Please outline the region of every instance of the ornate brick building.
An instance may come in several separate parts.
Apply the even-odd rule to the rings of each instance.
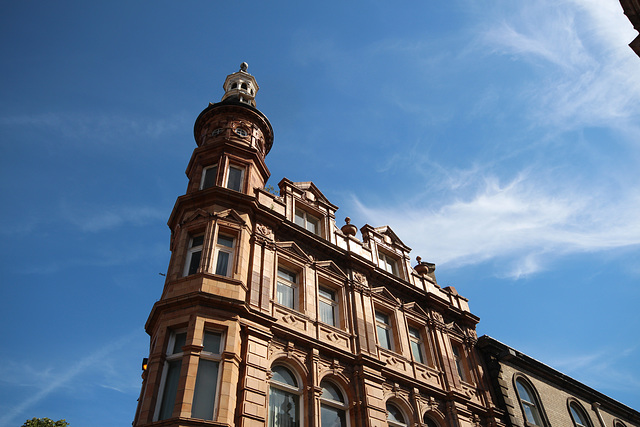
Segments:
[[[410,261],[410,250],[389,227],[362,226],[360,241],[354,224],[336,225],[335,207],[312,182],[279,181],[279,196],[263,189],[270,174],[264,160],[273,143],[273,130],[267,118],[255,106],[258,85],[243,63],[240,71],[226,77],[222,101],[208,106],[195,121],[194,134],[197,144],[186,171],[189,181],[185,195],[179,196],[169,220],[171,258],[161,299],[153,307],[145,328],[152,339],[134,426],[260,426],[283,427],[344,426],[357,427],[406,426],[453,427],[502,426],[503,413],[495,406],[481,358],[475,346],[477,317],[469,311],[467,300],[450,287],[441,288],[435,279],[435,265],[419,261],[415,267]]]

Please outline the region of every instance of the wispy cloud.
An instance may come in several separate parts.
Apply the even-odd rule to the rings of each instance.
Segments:
[[[86,138],[111,145],[117,144],[124,139],[128,140],[133,136],[149,138],[153,139],[179,131],[187,126],[191,119],[186,113],[158,119],[154,118],[122,116],[117,114],[99,113],[93,114],[81,112],[43,112],[30,115],[8,115],[0,118],[0,127],[19,127],[42,128],[62,136],[68,141],[76,141],[81,140],[86,143]]]
[[[549,361],[550,365],[564,373],[573,376],[580,375],[579,380],[604,391],[609,390],[636,391],[640,388],[640,380],[633,373],[619,368],[623,366],[633,366],[624,361],[637,359],[637,346],[624,349],[599,349],[591,353],[566,355],[559,357],[555,354],[548,355],[544,358]]]
[[[162,221],[166,219],[166,212],[157,208],[146,206],[121,206],[107,207],[71,205],[65,202],[61,202],[60,207],[60,214],[62,219],[76,227],[81,231],[93,233],[109,230],[127,225],[141,226],[150,223],[148,222]]]
[[[17,417],[23,416],[29,408],[37,404],[62,388],[69,385],[75,379],[88,370],[94,370],[98,367],[108,362],[111,355],[131,342],[139,333],[139,331],[134,331],[102,347],[70,364],[71,368],[61,372],[48,368],[43,374],[41,371],[38,380],[34,386],[40,387],[35,394],[24,400],[4,414],[0,416],[0,426],[7,426],[12,425]],[[24,380],[16,378],[15,373],[4,372],[3,378],[12,378],[23,385],[30,385],[24,384]],[[26,381],[29,382],[28,373],[34,370],[26,366],[27,377]]]
[[[545,79],[534,80],[523,94],[530,103],[529,113],[541,125],[551,125],[565,129],[587,126],[617,127],[638,130],[637,120],[640,116],[640,81],[636,78],[639,68],[638,59],[626,45],[633,37],[633,31],[629,22],[621,12],[619,3],[612,0],[607,1],[539,2],[525,5],[516,12],[508,15],[500,14],[487,17],[486,30],[481,30],[480,39],[495,53],[509,55],[518,60],[524,60],[544,71]]]
[[[504,270],[495,274],[516,278],[540,271],[547,257],[579,252],[595,251],[640,244],[640,219],[633,213],[640,211],[640,191],[632,191],[615,200],[591,187],[587,193],[575,188],[554,188],[538,178],[524,173],[504,184],[494,177],[475,177],[485,184],[464,198],[443,203],[438,206],[398,205],[379,207],[366,206],[359,198],[354,201],[358,214],[375,225],[388,224],[401,236],[417,236],[407,243],[414,248],[414,253],[441,264],[460,265],[477,263],[499,258],[508,262],[502,263]]]

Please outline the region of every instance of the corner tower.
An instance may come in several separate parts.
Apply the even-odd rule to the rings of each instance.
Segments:
[[[388,226],[374,227],[366,224],[358,228],[347,219],[347,226],[336,226],[336,206],[311,182],[294,182],[284,177],[278,184],[279,195],[263,189],[270,174],[264,162],[273,142],[273,131],[267,118],[255,107],[257,84],[244,63],[239,71],[226,77],[222,101],[208,106],[195,121],[194,134],[197,143],[186,172],[189,181],[186,193],[178,198],[169,219],[171,257],[161,298],[154,305],[145,326],[151,342],[134,427],[220,426],[233,427],[504,427],[499,410],[495,407],[475,345],[477,317],[470,313],[468,303],[453,287],[440,287],[436,281],[434,264],[420,261],[414,267],[409,256],[411,250]]]

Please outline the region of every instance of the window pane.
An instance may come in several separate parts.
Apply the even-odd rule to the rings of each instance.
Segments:
[[[284,279],[294,283],[296,282],[296,275],[286,270],[278,268],[278,276]]]
[[[242,170],[234,167],[229,167],[227,183],[227,188],[237,191],[241,191],[242,177]]]
[[[233,248],[234,239],[232,237],[228,237],[223,235],[219,235],[217,241],[218,244],[221,245],[231,248]]]
[[[190,257],[189,269],[188,270],[187,275],[191,275],[197,273],[199,266],[202,252],[200,251],[193,251],[195,252],[191,252]]]
[[[424,363],[424,361],[421,347],[419,342],[413,341],[412,339],[411,343],[412,355],[413,353],[414,360],[420,363]]]
[[[293,288],[285,284],[278,282],[277,287],[277,300],[279,304],[283,305],[292,309],[296,308],[295,307],[294,298],[294,293],[295,293]]]
[[[278,382],[289,385],[293,387],[298,387],[297,381],[291,372],[286,368],[282,366],[276,366],[272,368],[272,380]]]
[[[302,211],[298,209],[296,209],[295,214],[295,223],[300,226],[303,227],[305,227],[305,213]]]
[[[165,384],[159,416],[159,420],[169,419],[172,415],[173,409],[175,402],[180,374],[181,360],[169,362],[167,372],[165,379]]]
[[[389,323],[389,321],[388,316],[380,312],[376,312],[375,314],[376,318],[377,321],[388,325]]]
[[[320,321],[327,324],[335,326],[334,305],[322,301],[319,302],[319,307]]]
[[[217,333],[213,333],[205,332],[203,339],[203,351],[208,352],[215,354],[220,354],[221,334]]]
[[[321,405],[321,427],[346,427],[346,422],[345,411],[343,410],[326,405]]]
[[[218,251],[216,267],[215,274],[227,276],[225,275],[228,275],[228,269],[230,254],[226,252],[220,251]]]
[[[181,333],[175,334],[174,346],[170,354],[174,354],[183,352],[182,351],[182,347],[185,345],[186,341],[186,332]]]
[[[215,183],[217,172],[217,166],[213,166],[215,167],[211,167],[204,170],[204,177],[203,181],[202,188],[203,189],[209,188],[215,185]]]
[[[588,421],[587,423],[586,417],[580,409],[575,406],[575,404],[571,404],[570,407],[571,414],[574,421],[579,427],[587,427],[588,425]]]
[[[379,341],[380,346],[386,349],[391,349],[389,332],[386,328],[379,326],[377,326],[378,339]]]
[[[217,385],[218,371],[218,362],[208,360],[204,359],[200,359],[197,373],[192,410],[192,417],[209,420],[213,420],[213,412]]]
[[[321,394],[322,399],[330,400],[342,403],[344,403],[344,399],[341,392],[332,384],[325,381],[322,381],[321,385],[322,389],[322,396]]]
[[[322,297],[335,301],[335,292],[325,288],[319,288],[319,296]]]
[[[386,408],[387,408],[388,416],[388,420],[391,421],[403,424],[405,424],[404,417],[402,413],[396,406],[389,404],[388,404]]]
[[[202,246],[204,237],[203,235],[199,235],[201,236],[196,236],[191,239],[191,243],[190,248],[196,248],[194,247]]]
[[[269,427],[299,427],[298,402],[298,396],[294,395],[294,394],[271,387],[269,399]]]
[[[315,220],[308,216],[307,220],[307,224],[306,227],[308,231],[310,231],[315,234],[318,234],[318,224],[317,220]]]

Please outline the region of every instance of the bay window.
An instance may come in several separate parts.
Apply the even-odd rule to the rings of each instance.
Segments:
[[[217,393],[219,373],[219,366],[221,358],[222,333],[210,332],[205,331],[203,337],[203,348],[200,354],[200,358],[198,365],[192,408],[192,417],[208,420],[213,420]]]

